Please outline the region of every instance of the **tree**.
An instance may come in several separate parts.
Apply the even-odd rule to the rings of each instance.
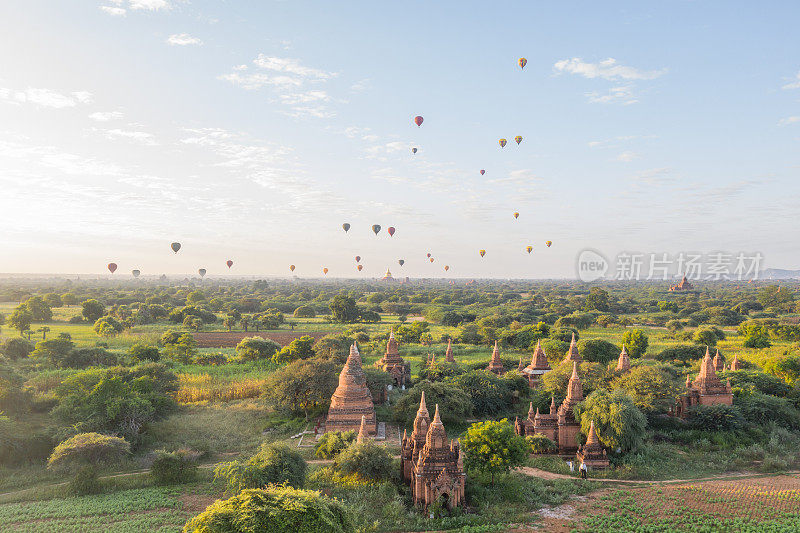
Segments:
[[[194,480],[198,469],[196,457],[192,454],[184,450],[180,450],[173,452],[158,451],[150,469],[150,474],[158,484],[164,485],[171,484],[184,483]]]
[[[442,316],[440,322],[442,326],[453,327],[457,327],[462,321],[462,316],[454,311],[446,311]]]
[[[361,443],[353,443],[335,457],[334,469],[345,474],[358,474],[361,478],[376,481],[389,480],[395,471],[392,462],[392,457],[386,447],[376,443],[369,438]]]
[[[697,344],[705,346],[714,347],[719,340],[723,340],[725,337],[724,333],[719,328],[713,327],[702,327],[695,330],[693,337],[693,341]]]
[[[279,344],[271,340],[258,337],[247,337],[242,339],[236,347],[237,357],[240,362],[245,362],[254,361],[272,358],[281,348]]]
[[[63,306],[63,302],[61,297],[59,294],[50,292],[44,295],[44,299],[47,304],[50,308],[59,308]]]
[[[66,470],[73,470],[83,466],[87,466],[99,464],[109,465],[117,463],[130,453],[130,445],[125,439],[92,432],[78,434],[62,442],[54,449],[47,462],[47,468]]]
[[[555,397],[557,401],[561,401],[564,397],[568,382],[573,372],[573,364],[569,361],[565,361],[549,372],[545,373],[542,377],[542,389],[546,391],[550,396]],[[609,369],[606,365],[584,361],[578,366],[578,372],[581,382],[584,395],[588,395],[591,391],[606,386],[611,376]]]
[[[338,377],[336,371],[336,367],[333,362],[311,359],[296,361],[269,374],[263,390],[266,398],[270,400],[277,406],[295,413],[303,413],[307,420],[311,412],[320,411],[327,407],[329,401],[338,384]]]
[[[68,353],[73,349],[74,345],[70,340],[59,338],[44,340],[36,343],[35,350],[31,353],[31,357],[33,357],[45,359],[55,366],[61,366]]]
[[[278,352],[273,354],[272,359],[274,363],[281,364],[294,361],[300,359],[308,359],[315,356],[314,345],[315,341],[314,337],[307,336],[293,339],[290,344],[284,347]]]
[[[611,384],[611,388],[625,390],[633,400],[636,406],[644,412],[653,413],[667,413],[675,404],[679,396],[685,391],[685,386],[678,379],[665,369],[665,365],[652,366],[648,365],[635,366],[628,372],[615,379]]]
[[[294,489],[290,487],[272,486],[262,489],[248,489],[227,500],[218,500],[197,516],[187,522],[183,529],[184,533],[206,533],[215,532],[238,533],[291,531],[298,533],[353,533],[357,530],[350,520],[344,505],[337,500],[329,498],[316,491]]]
[[[625,452],[637,451],[644,444],[644,435],[647,424],[647,420],[643,413],[637,408],[632,398],[622,389],[615,389],[612,393],[604,389],[598,389],[591,393],[579,407],[582,433],[588,434],[590,423],[594,421],[596,433],[601,443],[608,448]]]
[[[25,306],[31,314],[34,322],[40,322],[52,320],[52,310],[45,300],[40,296],[33,296],[24,303]]]
[[[21,358],[28,357],[35,347],[28,341],[22,338],[8,338],[0,346],[0,354],[11,360],[16,360]]]
[[[249,315],[244,315],[240,320],[240,324],[244,332],[247,332],[249,327],[251,323],[252,317],[248,316]]]
[[[337,431],[331,431],[323,434],[317,441],[315,448],[315,456],[321,459],[333,459],[342,451],[352,444],[356,439],[356,433],[353,431],[347,431],[343,432]]]
[[[138,362],[157,362],[160,358],[160,353],[157,346],[146,345],[141,343],[138,343],[131,346],[129,350],[129,355]]]
[[[512,402],[512,391],[506,382],[493,373],[487,370],[476,370],[446,379],[446,382],[454,384],[467,394],[472,403],[474,414],[478,416],[493,415],[505,411]]]
[[[655,360],[676,364],[681,364],[686,365],[695,360],[702,357],[705,349],[702,346],[686,344],[679,344],[661,351],[654,356]]]
[[[491,473],[491,484],[494,485],[495,474],[509,471],[513,467],[521,466],[527,458],[529,448],[524,438],[516,434],[514,428],[505,418],[499,421],[490,421],[474,423],[468,429],[465,435],[461,440],[461,445],[466,457],[465,466],[470,469]]]
[[[584,306],[584,311],[594,311],[607,312],[609,309],[609,293],[605,290],[598,287],[593,287],[590,291],[589,295],[587,295]]]
[[[7,324],[21,333],[29,329],[33,321],[33,317],[29,310],[23,305],[19,305],[11,314],[7,320]]]
[[[235,493],[247,489],[259,488],[269,484],[278,484],[285,483],[294,487],[302,487],[306,478],[307,465],[301,454],[282,443],[264,443],[255,454],[248,459],[222,463],[218,464],[214,471],[214,481],[225,481],[228,492]]]
[[[108,337],[113,336],[123,331],[124,329],[123,325],[113,317],[108,315],[100,318],[96,321],[93,328],[97,335],[104,337]]]
[[[82,314],[88,322],[94,322],[100,318],[105,312],[105,307],[98,300],[94,299],[90,299],[82,302]]]
[[[439,405],[441,418],[445,424],[459,424],[472,415],[472,403],[470,397],[460,388],[452,383],[422,380],[416,384],[395,404],[393,416],[401,425],[408,426],[413,422],[420,403],[422,393],[424,390],[427,406]]]
[[[595,362],[603,364],[607,364],[612,361],[618,359],[621,349],[610,342],[600,339],[586,339],[578,342],[577,346],[580,354],[586,361]]]
[[[201,303],[206,301],[206,297],[204,293],[200,290],[191,292],[187,295],[186,300],[187,305],[197,305]]]
[[[165,343],[164,355],[169,359],[182,364],[188,364],[197,356],[197,344],[193,336],[188,333],[181,333],[173,342]]]
[[[334,321],[345,323],[352,323],[357,322],[360,316],[360,312],[353,298],[343,295],[337,295],[332,298],[329,305]]]
[[[626,348],[631,358],[640,358],[645,354],[649,344],[648,338],[644,331],[640,329],[630,329],[625,331],[622,337],[622,343]]]
[[[295,309],[293,315],[296,318],[315,318],[316,314],[312,306],[300,306]]]
[[[229,315],[230,316],[226,316],[223,320],[223,326],[226,327],[229,332],[232,331],[232,330],[236,323],[236,319],[233,316]]]
[[[68,292],[61,296],[62,303],[66,306],[75,305],[80,301],[74,293]]]
[[[38,327],[37,332],[42,332],[42,339],[46,341],[46,336],[49,331],[51,331],[51,328],[47,326],[43,326],[39,328]]]

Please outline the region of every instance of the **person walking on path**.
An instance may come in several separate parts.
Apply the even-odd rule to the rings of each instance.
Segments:
[[[587,479],[587,468],[585,464],[585,463],[582,462],[579,467],[580,473],[582,479]]]
[[[568,461],[567,463],[569,467],[571,473],[574,473],[574,469],[575,470],[573,461]]]

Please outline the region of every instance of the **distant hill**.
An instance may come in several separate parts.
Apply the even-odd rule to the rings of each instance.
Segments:
[[[778,280],[783,279],[793,279],[800,278],[800,270],[795,270],[779,269],[772,268],[761,271],[758,279],[774,279]]]

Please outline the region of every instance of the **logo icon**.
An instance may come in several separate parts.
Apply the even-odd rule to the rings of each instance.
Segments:
[[[604,277],[607,272],[609,267],[609,263],[603,255],[596,251],[591,249],[584,249],[578,256],[576,265],[578,278],[584,282],[592,282]]]

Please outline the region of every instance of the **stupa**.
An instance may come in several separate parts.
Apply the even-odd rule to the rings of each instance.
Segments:
[[[565,358],[565,361],[570,361],[580,363],[583,361],[578,351],[575,335],[573,332],[569,349]]]
[[[573,361],[573,371],[567,387],[567,394],[565,399],[558,410],[558,443],[560,453],[572,452],[577,450],[577,436],[580,431],[580,424],[575,418],[573,408],[584,399],[580,379],[578,375],[578,363]]]
[[[391,329],[384,356],[374,364],[392,376],[394,386],[404,387],[410,379],[410,364],[404,361],[400,355],[398,349],[398,344]]]
[[[609,467],[609,461],[605,450],[600,443],[595,431],[594,421],[592,419],[586,443],[580,447],[576,454],[576,458],[583,463],[589,468],[594,469],[605,469]]]
[[[729,379],[724,385],[716,373],[708,347],[700,367],[700,372],[693,382],[689,375],[686,382],[687,392],[680,399],[676,407],[676,415],[683,417],[687,416],[688,409],[696,405],[708,406],[717,404],[732,405],[733,401],[733,396]]]
[[[391,282],[395,280],[392,275],[388,267],[387,270],[385,274],[381,279],[383,281]]]
[[[492,357],[488,366],[486,369],[498,375],[503,375],[506,371],[500,358],[498,346],[498,342],[495,340],[494,348],[492,353]]]
[[[370,435],[375,435],[377,431],[377,422],[371,393],[366,383],[366,377],[363,370],[361,357],[356,344],[352,344],[347,361],[340,374],[338,387],[332,396],[325,426],[325,432],[338,431],[360,431],[362,426],[361,419],[363,415],[366,432]]]
[[[448,339],[448,343],[447,348],[445,354],[445,361],[450,363],[454,363],[456,362],[454,358],[450,339]]]
[[[463,457],[458,441],[448,440],[445,429],[440,418],[438,404],[435,409],[435,414],[426,434],[425,443],[413,468],[411,486],[412,499],[416,506],[426,508],[433,503],[439,501],[447,508],[453,508],[462,504],[464,500],[466,474],[464,473]]]
[[[742,367],[740,362],[738,359],[738,355],[734,355],[734,358],[730,366],[730,370],[735,371],[742,370]]]
[[[724,360],[720,354],[718,348],[715,355],[713,359],[713,365],[716,372],[719,372],[724,371],[725,363],[724,365]]]
[[[537,340],[537,345],[533,353],[530,364],[521,371],[528,378],[529,386],[532,388],[538,388],[541,383],[541,379],[543,375],[551,370],[551,368],[547,360],[545,352],[541,346],[541,342]]]
[[[404,480],[411,481],[413,472],[413,468],[417,461],[420,453],[425,444],[427,432],[431,422],[430,416],[426,406],[424,390],[421,395],[420,404],[413,425],[412,434],[408,437],[405,430],[401,443],[401,469]]]
[[[548,414],[540,413],[538,409],[534,418],[533,422],[532,433],[541,434],[553,441],[553,442],[558,443],[558,434],[559,430],[558,425],[558,410],[555,403],[555,399],[552,398]],[[526,435],[529,428],[527,421],[526,422]]]
[[[615,370],[618,372],[625,372],[629,371],[631,367],[629,358],[628,354],[624,345],[623,344],[621,352],[619,356],[618,362]]]
[[[684,275],[679,283],[670,287],[669,290],[671,292],[679,292],[695,290],[693,286],[688,280],[686,276]]]

